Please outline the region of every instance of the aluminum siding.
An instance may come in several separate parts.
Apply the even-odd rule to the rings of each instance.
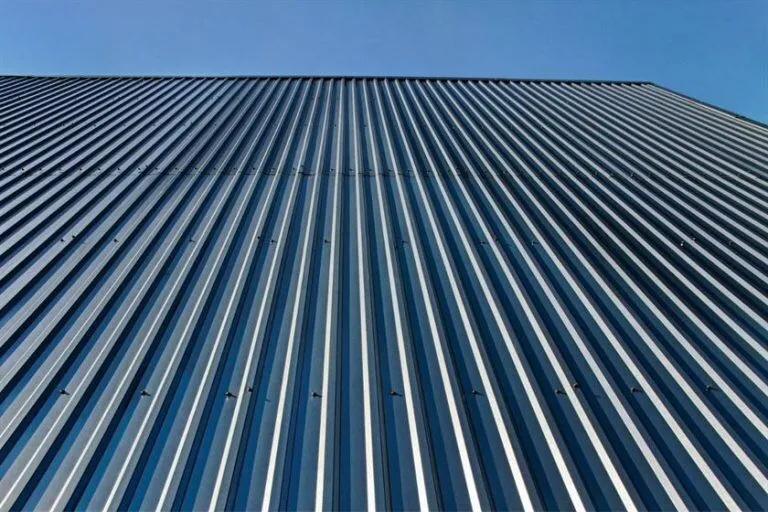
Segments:
[[[649,84],[447,79],[292,77],[83,78],[0,77],[0,509],[255,509],[768,509],[768,128]]]

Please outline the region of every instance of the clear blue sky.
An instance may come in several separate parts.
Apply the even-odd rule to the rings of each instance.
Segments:
[[[3,0],[0,4],[0,73],[11,74],[351,74],[384,75],[493,76],[532,78],[635,79],[652,81],[753,118],[768,122],[768,0],[562,1],[543,2],[375,1],[307,1],[303,2],[114,0],[27,1]]]

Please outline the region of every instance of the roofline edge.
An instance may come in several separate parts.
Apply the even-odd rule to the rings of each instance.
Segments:
[[[727,115],[768,129],[768,123],[754,119],[670,88],[650,80],[575,79],[527,78],[461,76],[373,75],[345,75],[323,74],[314,75],[300,74],[295,75],[285,74],[246,75],[240,74],[206,75],[202,74],[158,75],[147,74],[133,75],[123,75],[95,74],[91,75],[65,74],[28,74],[0,73],[0,78],[37,78],[60,79],[328,79],[351,80],[427,80],[532,83],[593,84],[642,85],[650,85],[666,91],[670,93],[708,107]]]
[[[740,120],[746,121],[762,127],[768,130],[768,123],[751,118],[738,113],[716,105],[670,88],[651,81],[652,82],[645,82],[644,84],[653,86],[685,99],[692,101],[698,104],[706,106],[722,113]]]
[[[399,80],[437,80],[511,82],[519,82],[534,83],[538,82],[555,83],[569,83],[578,84],[583,83],[604,84],[628,84],[647,85],[654,83],[650,81],[636,80],[584,79],[519,78],[499,77],[457,76],[375,75],[337,75],[329,74],[307,75],[268,75],[206,75],[202,74],[160,75],[147,74],[143,75],[106,75],[95,74],[91,75],[65,74],[26,74],[0,73],[0,78],[38,78],[71,79],[197,79],[205,78],[210,79],[340,79]]]

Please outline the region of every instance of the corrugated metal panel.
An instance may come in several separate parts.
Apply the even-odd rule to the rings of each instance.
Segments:
[[[768,129],[650,84],[479,80],[296,78],[209,78],[73,79],[0,77],[0,509],[204,508],[581,509],[768,509],[768,386]]]

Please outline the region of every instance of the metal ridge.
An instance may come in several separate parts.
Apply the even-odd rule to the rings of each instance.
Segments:
[[[353,80],[405,80],[490,82],[564,84],[604,84],[627,85],[652,85],[739,119],[751,122],[767,128],[768,124],[713,104],[665,86],[651,80],[605,79],[586,79],[526,78],[482,76],[453,76],[445,75],[441,76],[423,75],[378,75],[332,74],[266,74],[262,75],[236,74],[224,74],[220,75],[206,74],[127,74],[123,75],[119,74],[28,74],[0,73],[0,78],[13,78],[74,79],[114,80],[147,79],[330,79]]]
[[[70,79],[331,79],[354,80],[406,80],[495,82],[573,84],[599,84],[648,85],[654,82],[642,80],[578,79],[528,78],[474,76],[453,76],[445,75],[441,76],[423,75],[389,75],[321,74],[314,75],[310,74],[266,74],[262,75],[232,74],[213,75],[203,74],[170,74],[166,75],[142,74],[111,75],[91,74],[80,75],[76,74],[0,74],[0,78],[47,78]]]

